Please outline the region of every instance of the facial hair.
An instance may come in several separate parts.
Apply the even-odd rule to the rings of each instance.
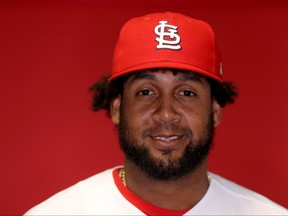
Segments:
[[[150,134],[154,131],[159,130],[159,127],[165,127],[163,128],[171,127],[175,130],[182,131],[183,134],[189,138],[189,141],[185,149],[183,154],[180,158],[176,159],[169,157],[172,150],[168,150],[161,153],[169,158],[165,160],[154,157],[150,152],[145,143],[138,143],[131,132],[128,123],[124,119],[123,114],[121,113],[119,126],[118,127],[120,148],[124,152],[126,159],[131,161],[150,177],[156,180],[169,181],[178,179],[186,175],[196,169],[203,161],[207,157],[212,146],[212,142],[214,133],[214,129],[212,115],[212,111],[209,118],[209,120],[204,130],[204,134],[199,140],[195,140],[193,133],[190,129],[186,128],[180,128],[176,125],[172,126],[158,126],[154,128],[143,131],[143,137],[146,134]]]

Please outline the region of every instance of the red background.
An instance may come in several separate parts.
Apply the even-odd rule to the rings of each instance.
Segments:
[[[288,181],[287,162],[288,138],[287,134],[288,124],[287,80],[288,76],[288,2],[284,0],[258,1],[249,0],[229,1],[198,0],[110,1],[83,0],[75,1],[27,1],[1,0],[0,5],[0,144],[0,168],[1,172],[0,189],[0,214],[22,214],[30,208],[55,193],[97,172],[122,163],[122,157],[112,125],[104,112],[94,113],[90,110],[90,95],[87,88],[101,76],[110,72],[113,49],[119,29],[126,20],[132,17],[160,11],[175,11],[209,22],[214,28],[222,53],[225,79],[234,81],[241,87],[240,96],[234,105],[225,108],[222,123],[216,132],[215,147],[210,158],[210,170],[211,170],[265,195],[288,208]]]

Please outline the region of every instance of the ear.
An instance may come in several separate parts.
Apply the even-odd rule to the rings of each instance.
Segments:
[[[220,124],[222,117],[222,109],[221,107],[215,99],[213,99],[212,110],[213,108],[213,115],[214,127],[218,126]]]
[[[113,123],[113,124],[117,126],[119,124],[120,120],[120,111],[121,101],[121,97],[119,94],[119,96],[113,99],[110,104],[110,113],[111,119]]]

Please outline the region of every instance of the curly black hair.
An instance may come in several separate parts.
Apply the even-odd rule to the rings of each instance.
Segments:
[[[101,79],[89,87],[89,90],[92,94],[92,111],[106,110],[109,117],[110,111],[110,102],[118,96],[123,94],[123,88],[124,84],[127,80],[131,74],[127,74],[115,79],[110,82],[108,80],[110,75],[105,76]],[[212,98],[215,98],[218,103],[221,107],[225,107],[228,104],[234,104],[235,99],[238,95],[239,91],[238,87],[232,82],[219,82],[213,79],[206,77],[207,80],[210,85]],[[180,72],[175,70],[176,71],[171,70],[175,73]]]

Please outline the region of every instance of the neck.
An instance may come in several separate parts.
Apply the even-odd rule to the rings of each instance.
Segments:
[[[209,186],[209,182],[207,176],[207,160],[203,160],[205,161],[193,171],[182,177],[176,180],[170,181],[166,181],[156,180],[149,176],[141,170],[132,162],[126,160],[124,164],[125,170],[125,180],[128,188],[134,193],[142,199],[154,205],[159,207],[168,209],[177,210],[189,209],[198,203],[205,194]]]

